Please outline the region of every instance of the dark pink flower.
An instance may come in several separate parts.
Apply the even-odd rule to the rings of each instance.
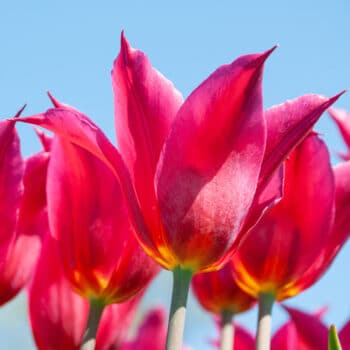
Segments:
[[[47,234],[32,282],[28,291],[29,311],[30,321],[33,334],[38,349],[49,350],[74,350],[80,348],[87,321],[89,304],[85,299],[73,292],[69,283],[64,274],[56,241]],[[141,297],[141,295],[125,303],[111,305],[105,308],[98,330],[96,348],[98,350],[109,350],[118,349],[125,340]]]
[[[305,275],[312,264],[316,261],[332,239],[331,229],[334,217],[334,178],[326,146],[316,135],[310,134],[292,153],[285,163],[284,192],[283,197],[260,221],[252,230],[233,258],[232,266],[236,280],[240,287],[255,297],[262,293],[271,293],[279,301],[297,294],[308,287],[311,283],[305,283]],[[317,269],[328,266],[330,262],[328,256]],[[313,282],[320,277],[318,272],[312,276]]]
[[[51,233],[58,243],[60,255],[65,273],[73,288],[76,292],[88,299],[100,300],[106,305],[127,300],[147,285],[159,270],[158,265],[145,253],[136,240],[118,181],[109,167],[93,154],[64,138],[56,136],[52,143],[50,160],[47,179],[48,213]]]
[[[140,51],[132,49],[122,34],[121,51],[114,64],[112,75],[114,93],[116,129],[119,147],[125,163],[118,152],[96,125],[80,112],[54,101],[55,107],[42,114],[19,119],[48,128],[99,158],[113,173],[120,183],[136,228],[136,234],[145,251],[164,267],[171,270],[178,266],[198,272],[218,269],[228,260],[245,234],[256,222],[264,210],[280,196],[280,187],[265,190],[266,185],[292,148],[307,134],[324,110],[330,106],[339,96],[329,99],[315,95],[309,95],[277,107],[270,112],[271,117],[268,123],[262,109],[261,85],[263,65],[272,50],[263,53],[243,56],[231,63],[220,67],[195,89],[185,101],[169,81],[153,68],[145,55]]]

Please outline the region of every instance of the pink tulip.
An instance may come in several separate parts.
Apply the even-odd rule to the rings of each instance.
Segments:
[[[38,349],[53,350],[79,350],[87,322],[89,306],[87,301],[72,291],[69,283],[64,274],[56,241],[49,235],[47,235],[37,267],[28,293],[30,321],[34,338]],[[109,350],[118,349],[124,341],[128,332],[141,296],[124,303],[111,305],[105,308],[98,330],[96,348],[98,350]]]
[[[220,67],[195,89],[185,101],[171,83],[152,67],[146,56],[140,51],[132,49],[122,34],[121,51],[114,64],[112,75],[115,104],[115,116],[118,144],[125,163],[118,152],[96,125],[83,114],[54,100],[55,107],[42,114],[19,119],[47,128],[99,158],[109,168],[119,181],[135,226],[138,239],[145,251],[164,267],[171,270],[180,267],[194,272],[215,270],[227,261],[249,228],[253,226],[264,210],[280,196],[279,188],[265,187],[290,151],[307,134],[324,110],[330,106],[339,96],[329,99],[314,95],[309,95],[275,108],[270,113],[274,118],[267,123],[262,108],[261,84],[263,64],[272,50],[259,54],[243,56],[230,64]]]
[[[257,296],[268,293],[279,301],[297,294],[309,286],[309,282],[305,284],[305,275],[309,267],[316,261],[327,246],[332,240],[332,233],[331,229],[334,217],[334,178],[325,144],[316,135],[311,134],[296,148],[285,163],[284,192],[283,198],[269,211],[251,231],[248,237],[233,258],[232,266],[237,282],[241,288],[253,296]],[[320,265],[314,268],[321,269],[329,265],[330,261],[328,255]],[[321,276],[315,271],[312,278],[313,282]]]
[[[50,160],[47,179],[48,213],[51,233],[58,243],[60,255],[65,273],[75,291],[89,300],[98,300],[105,305],[117,302],[122,302],[128,299],[145,287],[158,271],[158,265],[148,257],[136,241],[117,179],[106,165],[93,154],[61,137],[56,136],[52,143]]]

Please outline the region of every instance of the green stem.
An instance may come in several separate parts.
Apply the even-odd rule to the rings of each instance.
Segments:
[[[270,293],[261,293],[259,296],[259,306],[258,325],[256,341],[256,350],[270,350],[271,336],[271,315],[273,304],[275,300],[275,296]]]
[[[104,308],[105,305],[100,303],[99,301],[91,300],[90,303],[89,314],[85,332],[81,345],[80,350],[93,350],[95,349],[96,339],[97,332],[99,324]]]
[[[234,314],[230,311],[226,310],[221,313],[221,337],[220,350],[231,350],[233,349],[234,339],[234,326],[232,321],[233,315]]]
[[[170,311],[166,344],[166,350],[182,350],[182,342],[184,330],[186,309],[187,300],[190,283],[193,275],[193,270],[183,269],[180,267],[176,267],[173,271],[173,285],[171,307]]]

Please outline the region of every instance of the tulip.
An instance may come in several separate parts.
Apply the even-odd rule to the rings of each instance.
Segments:
[[[20,151],[20,145],[18,136],[12,121],[0,121],[0,186],[1,196],[0,213],[1,217],[0,240],[0,305],[10,301],[25,286],[30,278],[40,251],[41,240],[46,222],[45,205],[45,181],[48,157],[48,152],[40,152],[23,161]]]
[[[314,134],[310,134],[292,153],[285,163],[284,192],[283,198],[269,211],[251,231],[245,242],[241,246],[232,261],[232,267],[237,282],[242,289],[253,296],[259,298],[259,322],[257,342],[257,349],[268,349],[269,340],[270,326],[270,315],[274,299],[283,300],[299,293],[307,287],[303,276],[313,262],[318,261],[320,254],[331,240],[331,229],[334,217],[334,178],[330,163],[327,149],[323,142]],[[321,265],[329,264],[328,260]]]
[[[81,112],[53,100],[55,107],[42,114],[19,119],[47,128],[99,158],[112,172],[120,183],[138,239],[144,250],[165,268],[174,271],[174,296],[178,299],[171,305],[169,339],[173,337],[172,324],[182,324],[174,335],[180,339],[182,335],[187,293],[191,277],[195,273],[218,269],[230,258],[241,240],[262,214],[280,195],[278,188],[263,190],[281,163],[295,145],[307,134],[324,110],[330,106],[339,96],[329,99],[314,95],[308,95],[297,101],[274,110],[278,124],[272,121],[268,130],[262,108],[261,84],[263,64],[272,50],[259,54],[243,56],[232,63],[219,68],[212,74],[183,102],[182,97],[169,81],[153,68],[145,55],[131,47],[122,34],[121,51],[114,64],[112,75],[115,105],[116,130],[120,154],[98,127]],[[175,314],[183,321],[172,322]],[[180,349],[181,339],[174,348]],[[266,145],[266,136],[271,140]]]
[[[57,242],[48,234],[45,239],[40,257],[28,292],[29,312],[31,326],[35,342],[38,349],[73,350],[80,348],[88,318],[89,308],[88,301],[74,293],[68,280],[66,279],[60,259]],[[141,299],[141,295],[124,303],[110,305],[104,309],[97,335],[96,350],[107,350],[118,349],[124,343],[137,307]]]
[[[227,349],[231,350],[233,346],[234,332],[232,318],[237,314],[247,310],[254,306],[256,300],[239,288],[239,287],[233,278],[230,262],[221,269],[217,271],[209,272],[195,275],[192,281],[192,289],[197,299],[204,309],[220,316],[221,318],[221,350]]]
[[[89,330],[86,337],[90,334],[94,338],[104,305],[119,303],[131,298],[148,284],[158,271],[158,265],[150,258],[146,254],[135,239],[118,181],[109,168],[99,159],[94,155],[64,138],[56,136],[52,142],[51,155],[47,179],[48,213],[51,233],[58,243],[60,256],[62,260],[64,270],[67,278],[76,292],[90,301],[90,317],[87,326]]]

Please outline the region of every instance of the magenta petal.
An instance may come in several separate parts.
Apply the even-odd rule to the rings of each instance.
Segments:
[[[336,205],[334,224],[331,233],[327,236],[327,241],[318,257],[309,267],[304,273],[302,277],[297,284],[299,288],[305,289],[312,285],[316,281],[324,274],[331,264],[344,244],[350,236],[350,161],[348,161],[337,165],[334,169],[335,181],[335,207]]]
[[[98,329],[96,341],[96,350],[119,350],[124,343],[133,321],[138,307],[144,293],[140,293],[135,297],[128,301],[123,303],[108,305],[104,310]]]
[[[161,156],[156,176],[157,194],[163,222],[167,232],[169,244],[174,250],[180,261],[192,261],[195,269],[214,263],[230,248],[234,241],[240,226],[252,202],[263,157],[265,144],[265,123],[262,110],[261,79],[263,64],[270,51],[260,55],[243,56],[231,64],[220,67],[191,94],[181,107],[175,120]]]
[[[25,285],[31,276],[38,257],[40,252],[42,238],[46,233],[47,225],[45,185],[46,187],[46,173],[48,161],[48,154],[40,152],[26,160],[25,165],[25,170],[23,179],[24,191],[18,211],[18,219],[14,240],[7,250],[0,267],[0,305],[14,297]]]
[[[154,176],[160,153],[172,122],[183,100],[179,92],[174,88],[173,84],[152,67],[146,55],[138,50],[132,49],[122,33],[121,42],[121,51],[114,63],[112,74],[114,97],[116,131],[119,149],[131,173],[140,202],[146,206],[154,205],[155,200],[154,187]]]
[[[330,164],[328,151],[325,144],[314,134],[310,134],[291,154],[285,163],[284,196],[252,229],[233,258],[236,277],[240,286],[252,294],[257,295],[262,292],[273,292],[278,301],[294,295],[302,290],[298,284],[311,264],[318,258],[329,237],[334,213],[334,181],[333,174]]]
[[[276,331],[272,338],[271,343],[271,350],[297,350],[295,349],[301,350],[300,348],[300,344],[298,344],[298,339],[296,330],[294,325],[292,321],[290,321],[286,323]],[[306,349],[302,348],[304,349],[302,350],[308,350]]]
[[[284,306],[291,318],[296,328],[297,334],[301,341],[304,343],[302,349],[309,350],[317,349],[318,350],[327,350],[328,346],[328,331],[327,327],[323,324],[317,316],[303,312],[299,310],[292,308]]]
[[[282,165],[270,179],[264,187],[258,188],[254,198],[253,203],[247,215],[243,226],[239,233],[237,238],[239,243],[244,240],[251,228],[253,228],[266,213],[275,205],[281,200],[283,193],[284,169]]]
[[[333,235],[338,242],[336,244],[342,244],[346,238],[350,238],[350,171],[350,161],[348,161],[337,165],[334,168],[334,170],[336,189],[335,199],[336,203],[336,209],[335,222],[333,230],[334,231]]]
[[[1,197],[0,206],[1,223],[0,228],[0,262],[4,259],[8,248],[15,236],[15,229],[18,212],[23,190],[22,180],[24,165],[20,150],[20,141],[14,126],[14,122],[10,121],[0,121],[0,199]]]
[[[312,94],[303,96],[273,107],[266,111],[267,135],[266,149],[259,179],[259,186],[263,186],[270,178],[273,173],[296,145],[302,141],[325,110],[331,106],[344,92],[330,98]]]
[[[148,228],[154,236],[162,234],[157,200],[155,195],[154,182],[154,177],[160,153],[172,122],[183,100],[179,92],[174,88],[173,84],[152,67],[144,52],[131,48],[122,32],[121,43],[121,51],[114,63],[112,74],[114,97],[116,133],[118,147],[130,172],[140,205],[142,209]],[[159,240],[154,238],[152,243],[156,246]],[[165,240],[160,237],[160,241]]]
[[[63,272],[59,259],[59,255],[55,241],[48,235],[41,254],[33,280],[29,289],[28,297],[29,299],[29,313],[32,330],[36,344],[39,350],[55,349],[76,350],[80,349],[80,343],[83,336],[88,314],[88,302],[72,291],[68,282],[65,278]]]
[[[339,332],[339,339],[341,343],[342,347],[342,350],[350,350],[350,319],[342,328]]]
[[[44,150],[44,151],[49,152],[51,148],[52,138],[53,137],[49,136],[41,130],[37,128],[35,128],[35,131],[39,139]]]
[[[328,110],[329,113],[332,118],[335,122],[342,136],[344,141],[349,149],[350,149],[350,113],[347,111],[341,109],[337,109],[333,108]],[[350,156],[349,151],[345,154],[339,154],[341,158],[345,160],[349,160]]]
[[[253,335],[247,330],[238,324],[236,322],[234,325],[234,349],[245,350],[254,350],[255,348],[255,340]]]
[[[165,312],[163,308],[158,307],[151,310],[147,313],[142,323],[139,328],[136,336],[134,340],[125,343],[119,350],[163,350],[165,346],[166,336],[166,317]]]
[[[329,99],[322,96],[312,94],[303,96],[269,108],[265,113],[267,128],[267,135],[266,148],[265,152],[257,189],[252,207],[244,225],[241,235],[243,236],[272,205],[276,203],[281,196],[281,176],[275,176],[271,181],[271,177],[296,145],[302,141],[325,110],[328,108],[340,97],[341,93]]]

